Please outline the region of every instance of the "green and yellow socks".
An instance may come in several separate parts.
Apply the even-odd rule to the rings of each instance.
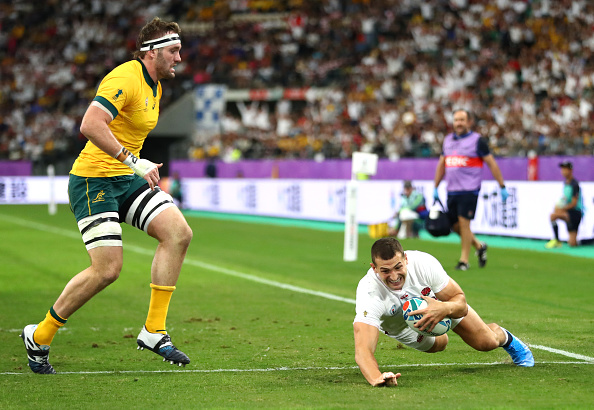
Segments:
[[[177,288],[174,286],[162,286],[151,284],[151,296],[148,313],[145,325],[148,332],[166,334],[166,321],[168,310],[173,291]],[[49,346],[59,329],[66,324],[67,319],[62,317],[57,314],[52,306],[47,313],[45,319],[39,323],[34,333],[34,340],[37,344]]]
[[[174,286],[162,286],[151,284],[150,283],[151,291],[151,296],[148,313],[145,325],[148,332],[153,333],[159,333],[166,334],[166,321],[169,305],[173,291],[177,288]]]
[[[35,330],[33,338],[36,343],[40,345],[50,345],[53,339],[59,328],[65,325],[67,321],[67,319],[61,317],[57,314],[52,306],[47,313],[45,319],[39,323],[37,328]]]

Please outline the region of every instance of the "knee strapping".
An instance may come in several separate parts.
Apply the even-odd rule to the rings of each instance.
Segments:
[[[153,190],[148,189],[140,194],[134,201],[128,210],[125,216],[125,222],[133,226],[146,232],[151,221],[164,210],[174,205],[172,197],[157,187]]]
[[[105,212],[95,215],[89,216],[78,221],[78,226],[87,250],[103,246],[122,246],[122,230],[119,221],[118,212]]]

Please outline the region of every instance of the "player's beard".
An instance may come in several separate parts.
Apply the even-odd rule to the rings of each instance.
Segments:
[[[171,66],[166,60],[163,56],[162,52],[160,49],[158,53],[157,52],[156,65],[157,77],[160,79],[171,79],[175,77],[175,72],[171,72]]]

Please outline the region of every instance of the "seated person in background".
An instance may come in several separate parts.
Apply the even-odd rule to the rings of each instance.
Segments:
[[[569,246],[574,247],[578,245],[577,237],[578,229],[580,223],[583,215],[583,201],[581,191],[578,182],[573,176],[573,164],[569,161],[565,161],[559,164],[561,173],[564,178],[563,197],[559,200],[550,216],[550,220],[553,229],[554,237],[544,246],[548,249],[561,247],[562,243],[559,239],[559,232],[557,220],[566,222],[569,237],[568,242]]]
[[[388,230],[388,236],[398,236],[402,224],[405,228],[404,233],[399,237],[412,238],[417,238],[419,235],[419,231],[422,225],[422,221],[427,217],[428,212],[423,194],[413,188],[411,181],[404,181],[404,189],[401,198],[401,206],[394,216],[392,220],[388,222],[391,225]]]

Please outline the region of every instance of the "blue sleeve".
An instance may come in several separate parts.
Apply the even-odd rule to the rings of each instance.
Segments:
[[[574,179],[571,181],[572,193],[572,197],[579,197],[580,189],[578,182]]]
[[[490,154],[490,151],[487,138],[483,137],[478,138],[477,147],[477,153],[479,157],[484,157]]]

